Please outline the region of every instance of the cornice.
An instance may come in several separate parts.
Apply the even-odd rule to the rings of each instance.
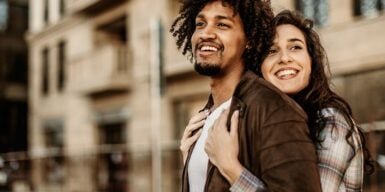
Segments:
[[[28,43],[33,43],[35,42],[43,39],[61,32],[72,28],[75,26],[79,25],[79,24],[87,22],[86,18],[71,16],[67,16],[69,17],[64,17],[64,18],[55,23],[49,24],[45,26],[42,30],[35,32],[28,31],[26,34],[26,39]]]

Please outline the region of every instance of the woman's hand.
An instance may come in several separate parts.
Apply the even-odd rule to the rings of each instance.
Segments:
[[[181,140],[180,149],[183,159],[183,163],[185,164],[188,154],[188,152],[192,144],[198,139],[201,134],[203,125],[204,125],[206,119],[209,114],[209,110],[205,110],[195,115],[190,119],[188,124],[185,129]],[[201,130],[196,131],[198,128],[199,129]],[[196,132],[193,134],[194,130]]]
[[[226,123],[229,113],[229,109],[226,109],[216,121],[213,126],[209,131],[205,146],[205,150],[212,164],[216,166],[224,177],[228,180],[230,184],[233,184],[240,175],[241,175],[243,168],[238,159],[239,148],[238,139],[238,124],[239,112],[237,111],[234,112],[231,119],[230,133],[227,129]]]

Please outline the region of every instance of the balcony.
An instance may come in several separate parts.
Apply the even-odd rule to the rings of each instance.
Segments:
[[[126,1],[127,0],[69,0],[68,3],[67,9],[71,12],[74,13],[90,13],[99,12],[102,10],[107,9],[119,3]]]
[[[129,61],[130,55],[125,45],[108,44],[98,48],[90,53],[70,61],[69,68],[69,76],[68,89],[71,91],[79,92],[86,95],[93,96],[104,94],[127,92],[130,86],[131,78],[130,79]]]
[[[385,15],[382,15],[375,18],[364,19],[343,24],[327,27],[321,31],[321,36],[331,64],[331,69],[334,75],[342,75],[351,74],[364,71],[370,71],[383,68],[385,67],[385,50],[383,45],[385,41],[384,30],[385,32]]]

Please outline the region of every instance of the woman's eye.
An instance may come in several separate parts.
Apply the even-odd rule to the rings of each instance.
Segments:
[[[270,55],[277,53],[277,50],[275,49],[270,49],[268,53]]]
[[[289,49],[294,50],[301,50],[303,48],[300,46],[296,45],[294,46],[293,46]]]

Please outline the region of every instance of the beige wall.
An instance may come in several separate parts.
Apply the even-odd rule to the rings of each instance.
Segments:
[[[330,0],[329,3],[330,10],[329,11],[329,18],[330,16],[329,23],[330,25],[334,25],[343,23],[354,20],[353,19],[353,0],[340,0],[336,1],[334,0]]]

